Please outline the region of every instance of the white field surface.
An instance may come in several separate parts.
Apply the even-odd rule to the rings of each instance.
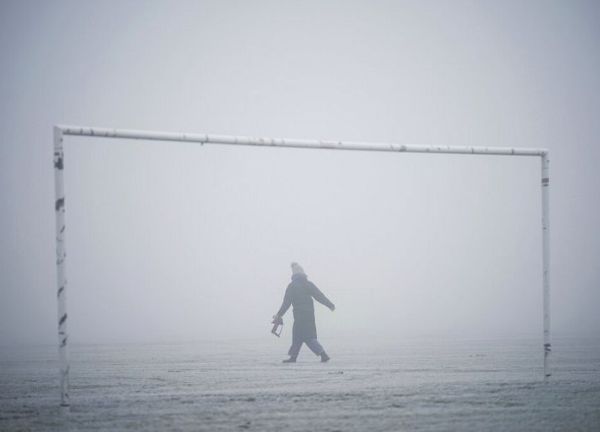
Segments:
[[[52,430],[97,431],[145,430],[220,431],[250,430],[261,431],[393,431],[401,430],[442,431],[451,430],[600,431],[600,340],[557,338],[553,346],[553,375],[547,383],[542,379],[542,340],[407,340],[371,342],[368,347],[348,340],[322,340],[333,360],[324,365],[304,346],[297,364],[283,365],[288,341],[270,336],[258,341],[232,341],[159,344],[74,345],[70,347],[71,365],[71,413],[65,416],[59,413],[57,348],[53,346],[0,347],[0,431]]]

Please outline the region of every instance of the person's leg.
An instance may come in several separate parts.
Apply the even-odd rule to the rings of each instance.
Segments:
[[[287,363],[291,363],[295,362],[303,343],[303,339],[301,336],[300,328],[300,324],[296,318],[296,314],[294,314],[294,321],[292,331],[292,344],[288,352],[290,358],[282,362]]]
[[[314,339],[308,339],[306,342],[307,345],[312,352],[318,356],[320,356],[324,349],[316,338],[312,338]]]
[[[302,345],[302,341],[298,341],[294,340],[288,352],[290,358],[286,360],[283,361],[286,363],[291,363],[296,361],[298,355]]]
[[[318,356],[320,356],[322,362],[327,362],[330,358],[326,353],[324,349],[317,339],[315,337],[314,339],[310,339],[306,341],[307,346]]]

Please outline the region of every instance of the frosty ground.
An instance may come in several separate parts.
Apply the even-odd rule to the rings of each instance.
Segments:
[[[234,430],[279,431],[297,431],[496,430],[548,431],[553,430],[600,430],[600,339],[559,338],[554,341],[553,376],[548,382],[543,379],[541,342],[535,339],[459,340],[449,339],[387,340],[360,347],[345,341],[327,343],[333,361],[322,365],[305,347],[296,365],[284,365],[285,343],[266,338],[258,341],[222,341],[156,344],[72,345],[71,350],[71,413],[66,416],[59,413],[57,349],[53,346],[0,347],[0,430],[140,430],[229,431]]]

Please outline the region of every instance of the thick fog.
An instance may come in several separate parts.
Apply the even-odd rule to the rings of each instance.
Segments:
[[[541,147],[550,149],[552,334],[557,335],[595,335],[599,331],[600,177],[596,166],[600,158],[600,5],[593,1],[426,2],[368,1],[249,2],[199,1],[53,2],[5,1],[0,4],[0,168],[2,245],[0,251],[0,345],[19,343],[55,343],[57,329],[52,125],[62,124],[254,136],[327,139],[431,145]],[[542,331],[540,158],[320,151],[65,137],[66,232],[69,332],[73,342],[203,340],[269,337],[270,319],[279,307],[291,275],[290,262],[299,261],[310,278],[336,305],[335,313],[317,305],[317,324],[324,341],[339,336],[541,337]],[[292,316],[288,311],[284,336],[290,336]]]

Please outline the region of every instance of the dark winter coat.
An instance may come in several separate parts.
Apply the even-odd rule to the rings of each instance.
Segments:
[[[294,323],[293,328],[293,342],[304,342],[304,341],[317,338],[314,310],[313,298],[322,304],[333,310],[334,304],[318,289],[314,283],[310,282],[304,274],[296,274],[292,276],[292,281],[288,286],[285,293],[283,302],[277,314],[282,317],[291,306],[293,306]]]

